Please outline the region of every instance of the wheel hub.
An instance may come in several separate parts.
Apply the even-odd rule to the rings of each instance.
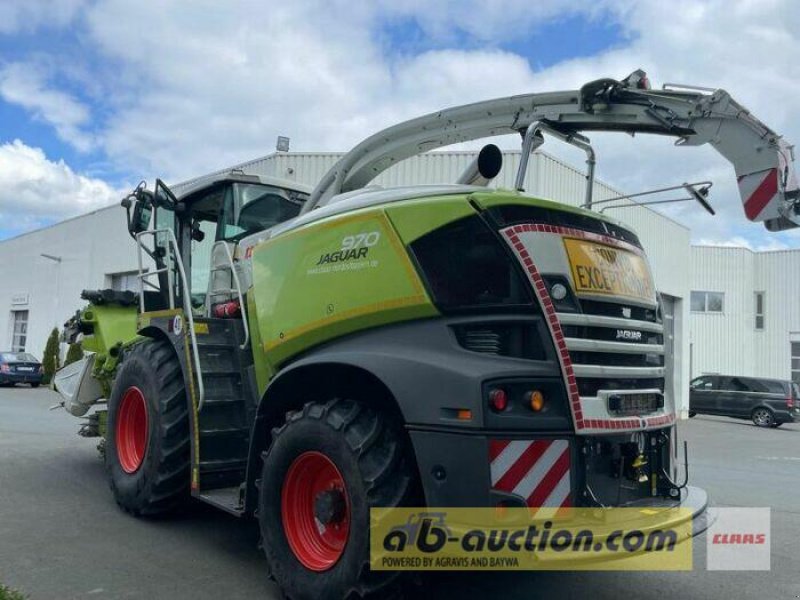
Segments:
[[[341,523],[345,516],[347,507],[344,492],[339,489],[333,488],[319,493],[314,500],[314,509],[315,517],[321,524],[326,525],[337,523]]]
[[[141,467],[145,456],[149,432],[147,405],[143,394],[137,386],[131,386],[123,394],[116,418],[116,444],[117,456],[121,467],[127,474],[133,474]]]
[[[332,568],[342,556],[349,536],[350,514],[349,500],[343,476],[332,460],[320,452],[310,451],[302,454],[293,461],[286,474],[281,493],[281,512],[282,522],[287,541],[294,555],[300,563],[310,570],[320,572]]]

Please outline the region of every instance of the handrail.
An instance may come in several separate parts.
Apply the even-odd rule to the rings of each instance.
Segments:
[[[238,296],[242,318],[243,325],[245,336],[244,341],[239,348],[244,350],[249,342],[249,330],[246,309],[240,282],[229,247],[226,241],[220,240],[213,245],[212,250],[212,257],[214,254],[214,248],[220,244],[225,250],[225,252],[235,286],[235,290]]]
[[[174,232],[168,228],[143,231],[135,235],[138,247],[138,254],[139,272],[137,276],[140,282],[140,303],[141,311],[144,312],[144,303],[143,284],[144,278],[162,272],[167,272],[168,280],[170,310],[175,308],[171,269],[167,267],[150,272],[144,273],[141,257],[141,252],[143,243],[141,238],[147,235],[153,235],[155,245],[155,236],[160,233],[167,233],[167,239],[173,251],[178,270],[183,297],[182,308],[185,314],[191,342],[193,360],[197,377],[198,397],[197,411],[201,411],[203,407],[205,394],[194,322],[191,304],[191,294],[182,259]],[[188,301],[188,311],[186,306]]]

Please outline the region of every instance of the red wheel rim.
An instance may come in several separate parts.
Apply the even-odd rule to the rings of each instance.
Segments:
[[[140,389],[135,386],[131,386],[123,394],[116,420],[116,448],[120,465],[125,472],[130,474],[136,472],[140,467],[144,459],[148,437],[148,415],[145,399]]]
[[[348,538],[350,526],[350,506],[344,480],[336,465],[324,454],[313,450],[302,454],[293,461],[285,477],[281,497],[281,511],[283,527],[290,547],[296,558],[307,568],[313,571],[324,571],[333,567],[343,554]]]

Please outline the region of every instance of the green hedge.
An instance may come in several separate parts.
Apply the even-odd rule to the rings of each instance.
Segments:
[[[0,600],[27,600],[27,596],[16,590],[10,588],[1,584],[0,585]]]

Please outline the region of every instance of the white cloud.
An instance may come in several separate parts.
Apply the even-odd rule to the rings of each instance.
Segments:
[[[0,67],[0,97],[7,102],[21,106],[31,112],[34,118],[52,124],[59,138],[82,151],[89,151],[93,145],[92,136],[84,131],[83,127],[89,124],[90,113],[87,107],[67,93],[50,87],[46,84],[46,76],[43,68],[35,63],[15,62]]]
[[[62,161],[49,161],[41,149],[29,147],[19,140],[0,145],[0,222],[5,232],[26,230],[49,221],[66,218],[106,206],[122,197],[122,192],[114,189],[105,182],[78,174]]]
[[[41,27],[50,28],[65,26],[72,21],[81,7],[85,4],[85,0],[3,0],[0,4],[0,34],[7,34],[21,32],[31,32]]]

